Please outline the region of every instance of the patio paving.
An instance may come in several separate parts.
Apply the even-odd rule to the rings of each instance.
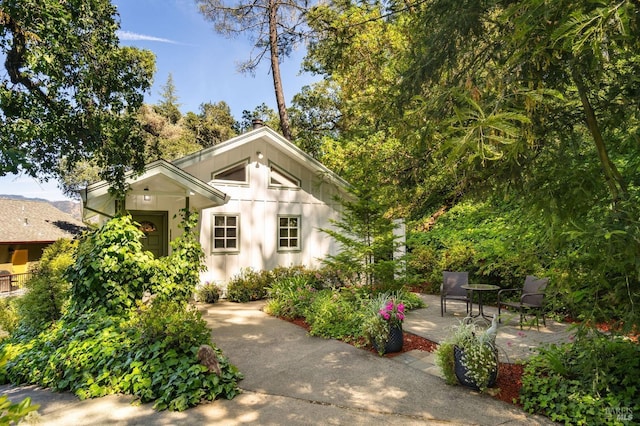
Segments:
[[[516,363],[521,362],[537,353],[536,349],[545,345],[569,342],[573,337],[573,332],[570,324],[557,322],[546,317],[546,327],[540,319],[539,329],[534,325],[525,324],[520,330],[518,313],[502,311],[502,322],[499,326],[496,341],[501,362]],[[444,316],[440,316],[440,296],[419,294],[428,307],[409,312],[406,316],[403,326],[404,331],[412,333],[438,343],[445,339],[456,325],[467,316],[464,302],[447,301],[447,311]],[[440,376],[439,370],[434,364],[434,357],[432,353],[421,351],[411,351],[392,358],[433,375]],[[484,305],[484,313],[491,316],[498,313],[496,307]],[[477,313],[477,306],[474,302],[473,309]]]

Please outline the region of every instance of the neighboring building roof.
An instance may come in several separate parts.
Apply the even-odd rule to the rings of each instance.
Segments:
[[[65,213],[46,202],[5,199],[0,199],[0,243],[50,243],[62,238],[73,238],[81,233],[86,227],[82,222]]]
[[[178,167],[183,168],[211,157],[237,148],[247,143],[260,139],[285,152],[316,173],[331,181],[340,187],[346,188],[350,185],[341,177],[278,133],[267,126],[263,126],[243,134],[221,143],[194,153],[173,161],[173,164]]]

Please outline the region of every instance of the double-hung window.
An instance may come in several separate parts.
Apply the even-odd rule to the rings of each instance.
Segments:
[[[239,251],[239,215],[227,214],[213,214],[213,252],[235,252]]]
[[[291,251],[300,250],[301,245],[300,236],[300,216],[278,216],[278,250],[283,251]]]

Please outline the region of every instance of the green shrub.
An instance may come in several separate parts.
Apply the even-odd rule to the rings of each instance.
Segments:
[[[34,339],[21,341],[15,336],[0,344],[0,383],[11,382],[15,384],[30,383],[60,391],[71,391],[81,398],[99,397],[108,394],[124,393],[136,396],[143,402],[155,401],[154,409],[182,410],[200,403],[203,399],[212,400],[219,397],[232,398],[238,393],[237,382],[243,377],[214,346],[222,374],[218,376],[199,363],[196,355],[200,344],[210,344],[210,334],[196,310],[184,310],[180,303],[164,303],[150,308],[142,307],[129,311],[129,315],[110,316],[104,309],[98,309],[74,316],[65,316],[49,330],[41,333]]]
[[[158,281],[150,291],[158,295],[161,299],[186,302],[191,298],[200,282],[200,272],[207,270],[204,261],[204,255],[197,232],[198,214],[183,208],[180,212],[182,219],[178,226],[183,229],[183,233],[171,242],[172,252],[170,256],[158,259],[168,273],[167,279]]]
[[[80,242],[76,261],[68,271],[67,279],[73,283],[71,309],[80,312],[100,306],[106,308],[108,312],[116,313],[134,306],[137,299],[141,299],[145,291],[151,291],[151,283],[155,281],[154,274],[158,273],[159,264],[150,252],[143,252],[141,240],[144,235],[134,224],[130,216],[124,216],[111,219],[99,229],[85,235]]]
[[[267,289],[274,280],[272,273],[268,271],[263,271],[257,272],[250,268],[243,268],[240,273],[231,278],[227,286],[227,299],[234,302],[244,303],[249,301],[260,300],[265,298],[267,294]]]
[[[271,274],[273,282],[285,279],[295,277],[299,277],[303,278],[309,282],[309,284],[316,288],[320,288],[322,284],[317,274],[318,271],[314,269],[309,269],[303,265],[293,265],[287,267],[279,266],[271,270]]]
[[[189,233],[196,219],[192,216],[184,219],[185,234],[172,245],[174,251],[171,256],[158,260],[149,252],[142,252],[140,241],[141,233],[128,217],[115,218],[96,231],[85,236],[79,245],[77,259],[65,275],[73,281],[71,309],[47,329],[35,335],[24,328],[17,328],[10,338],[0,343],[0,383],[31,383],[56,390],[73,392],[81,398],[96,397],[108,394],[123,393],[134,395],[142,402],[155,401],[155,409],[183,410],[202,401],[220,397],[231,398],[238,393],[237,382],[242,376],[210,341],[210,333],[197,310],[187,308],[186,299],[192,295],[201,268],[202,250]],[[220,369],[220,375],[198,362],[197,353],[200,345],[213,346]],[[150,307],[140,301],[147,292],[152,294]]]
[[[6,337],[15,330],[18,324],[18,318],[17,297],[7,297],[3,298],[0,298],[0,340]]]
[[[420,308],[426,306],[419,296],[404,289],[388,292],[381,292],[372,296],[370,286],[347,286],[335,288],[319,288],[323,283],[318,280],[308,279],[309,275],[305,274],[277,280],[268,289],[268,300],[265,306],[265,312],[275,316],[291,319],[299,317],[304,317],[310,327],[310,334],[327,338],[334,338],[357,343],[361,338],[372,334],[373,330],[378,325],[366,319],[376,318],[381,300],[393,299],[398,303],[402,302],[407,310]]]
[[[363,320],[365,315],[363,307],[362,297],[358,291],[346,287],[339,290],[332,290],[328,289],[319,291],[315,297],[311,305],[305,312],[305,317],[310,326],[310,334],[327,338],[333,338],[348,341],[356,341],[362,337],[361,330]]]
[[[310,307],[318,290],[313,285],[314,282],[309,280],[307,276],[291,276],[274,281],[268,289],[268,300],[265,306],[265,312],[275,316],[291,319],[304,316],[305,311]]]
[[[222,294],[222,289],[218,285],[214,283],[207,282],[200,287],[196,289],[196,300],[200,302],[209,303],[216,303],[220,298]]]
[[[4,425],[17,424],[31,413],[39,408],[39,404],[32,405],[29,396],[18,403],[12,403],[6,395],[0,395],[0,425]]]
[[[66,270],[74,263],[78,241],[60,239],[49,246],[44,250],[37,269],[33,273],[32,278],[27,281],[25,285],[27,292],[17,302],[20,326],[31,330],[36,334],[62,317],[67,308],[69,302],[71,285],[65,277]]]
[[[640,417],[640,345],[618,337],[613,337],[594,332],[579,336],[574,343],[555,345],[540,350],[539,354],[531,358],[525,367],[522,379],[521,401],[525,410],[546,415],[554,421],[570,424],[626,424],[616,417],[622,411],[637,421]]]
[[[354,284],[357,282],[357,276],[350,274],[343,270],[335,267],[329,264],[325,264],[319,269],[314,272],[314,275],[320,286],[319,288],[328,288],[335,289]]]
[[[151,345],[155,342],[162,342],[163,348],[174,349],[196,347],[209,340],[210,332],[201,316],[200,312],[194,307],[177,302],[169,301],[154,301],[150,306],[139,304],[137,317],[138,325],[141,334],[140,339],[143,344]]]
[[[111,314],[131,308],[147,292],[155,295],[161,300],[186,301],[191,298],[199,281],[199,273],[204,267],[202,250],[194,231],[198,216],[192,212],[188,213],[182,210],[183,219],[179,226],[183,229],[183,233],[171,242],[172,255],[156,260],[152,253],[142,250],[141,239],[143,235],[129,216],[116,217],[107,222],[104,226],[85,236],[80,243],[76,262],[68,269],[67,279],[73,283],[72,292],[72,307],[74,311],[79,312],[99,306],[105,307]]]
[[[454,344],[450,342],[444,341],[439,344],[434,354],[435,358],[435,362],[442,372],[446,383],[450,385],[456,385],[458,382],[457,378],[455,374]]]
[[[491,200],[487,202],[461,202],[439,217],[427,232],[413,232],[408,234],[407,244],[410,250],[407,262],[411,275],[421,278],[422,282],[427,282],[425,290],[438,295],[443,270],[468,271],[473,278],[485,283],[499,285],[504,288],[516,288],[521,286],[527,274],[543,276],[549,275],[545,270],[551,260],[548,248],[543,249],[535,237],[541,228],[539,224],[521,221],[521,211],[501,200]]]

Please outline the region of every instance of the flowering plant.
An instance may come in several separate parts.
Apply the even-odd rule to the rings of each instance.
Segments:
[[[384,352],[385,344],[389,337],[391,331],[391,327],[401,327],[403,321],[405,317],[405,305],[401,302],[397,302],[395,298],[391,295],[387,293],[381,293],[370,301],[368,305],[367,314],[363,323],[363,333],[368,343],[374,346],[382,356]]]
[[[491,386],[496,377],[498,366],[498,354],[495,339],[496,326],[494,317],[494,323],[489,329],[485,330],[471,321],[464,321],[454,328],[453,332],[448,338],[441,342],[436,351],[436,364],[441,368],[447,383],[452,384],[459,382],[482,391]],[[456,370],[455,363],[456,353],[458,353],[459,361],[465,370],[464,377],[460,377]]]
[[[401,302],[396,304],[394,300],[390,299],[380,308],[378,312],[381,317],[390,324],[395,325],[400,325],[405,317],[405,305]]]

